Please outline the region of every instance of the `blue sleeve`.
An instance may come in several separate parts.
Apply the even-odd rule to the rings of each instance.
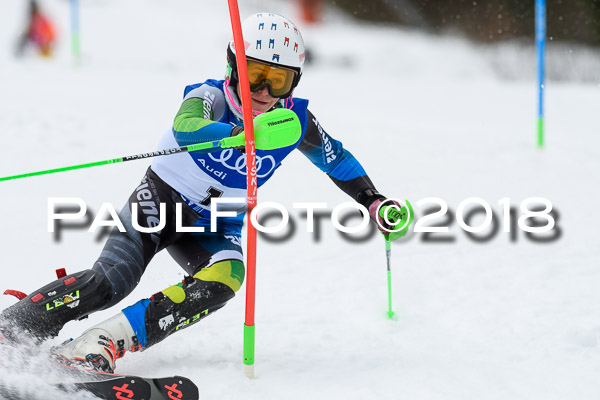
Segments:
[[[374,186],[362,166],[354,156],[347,150],[343,146],[341,142],[336,140],[329,136],[309,110],[308,115],[308,123],[304,137],[298,148],[311,162],[330,177],[337,186],[356,200],[359,193],[367,189],[371,189],[375,190]]]

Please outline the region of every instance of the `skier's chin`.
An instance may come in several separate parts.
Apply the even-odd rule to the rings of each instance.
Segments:
[[[270,110],[274,105],[278,99],[274,99],[269,101],[260,100],[256,99],[252,99],[252,106],[253,110],[261,112],[266,112]]]

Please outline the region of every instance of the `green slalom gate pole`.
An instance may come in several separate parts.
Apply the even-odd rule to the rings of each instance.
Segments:
[[[245,142],[245,134],[239,134],[239,135],[215,141],[195,144],[151,152],[99,161],[46,170],[39,171],[4,177],[0,177],[0,181],[5,181],[50,174],[98,166],[144,159],[153,157],[205,150],[210,150],[215,151],[220,149],[244,146]],[[299,140],[301,133],[300,123],[297,116],[293,111],[285,109],[278,109],[270,112],[262,114],[254,120],[255,129],[265,129],[269,126],[269,135],[261,135],[256,138],[256,148],[263,150],[271,150],[289,146],[295,143]]]
[[[535,22],[536,40],[538,67],[538,107],[537,130],[537,143],[539,148],[543,148],[545,140],[544,129],[544,100],[545,78],[545,58],[546,36],[546,0],[536,0],[535,5]]]
[[[70,3],[71,29],[71,50],[75,61],[78,62],[81,56],[80,37],[80,21],[79,0],[71,0]]]
[[[385,241],[386,254],[387,264],[387,277],[388,299],[388,308],[387,315],[391,320],[395,314],[392,310],[392,296],[391,273],[391,242],[389,237],[389,233],[384,235]]]

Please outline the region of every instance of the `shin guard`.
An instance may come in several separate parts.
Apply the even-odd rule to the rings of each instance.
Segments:
[[[240,288],[244,278],[244,266],[242,262],[237,260],[226,260],[214,264],[209,267],[203,269],[192,277],[186,277],[183,282],[168,288],[156,294],[150,299],[142,300],[123,311],[129,320],[143,349],[163,340],[168,336],[197,322],[222,307],[235,296],[235,292]]]

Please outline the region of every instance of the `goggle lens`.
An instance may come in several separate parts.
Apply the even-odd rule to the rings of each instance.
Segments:
[[[250,89],[253,93],[266,85],[269,89],[271,96],[276,97],[287,97],[293,89],[293,85],[297,75],[297,72],[291,69],[273,66],[271,65],[248,59],[247,64]]]

